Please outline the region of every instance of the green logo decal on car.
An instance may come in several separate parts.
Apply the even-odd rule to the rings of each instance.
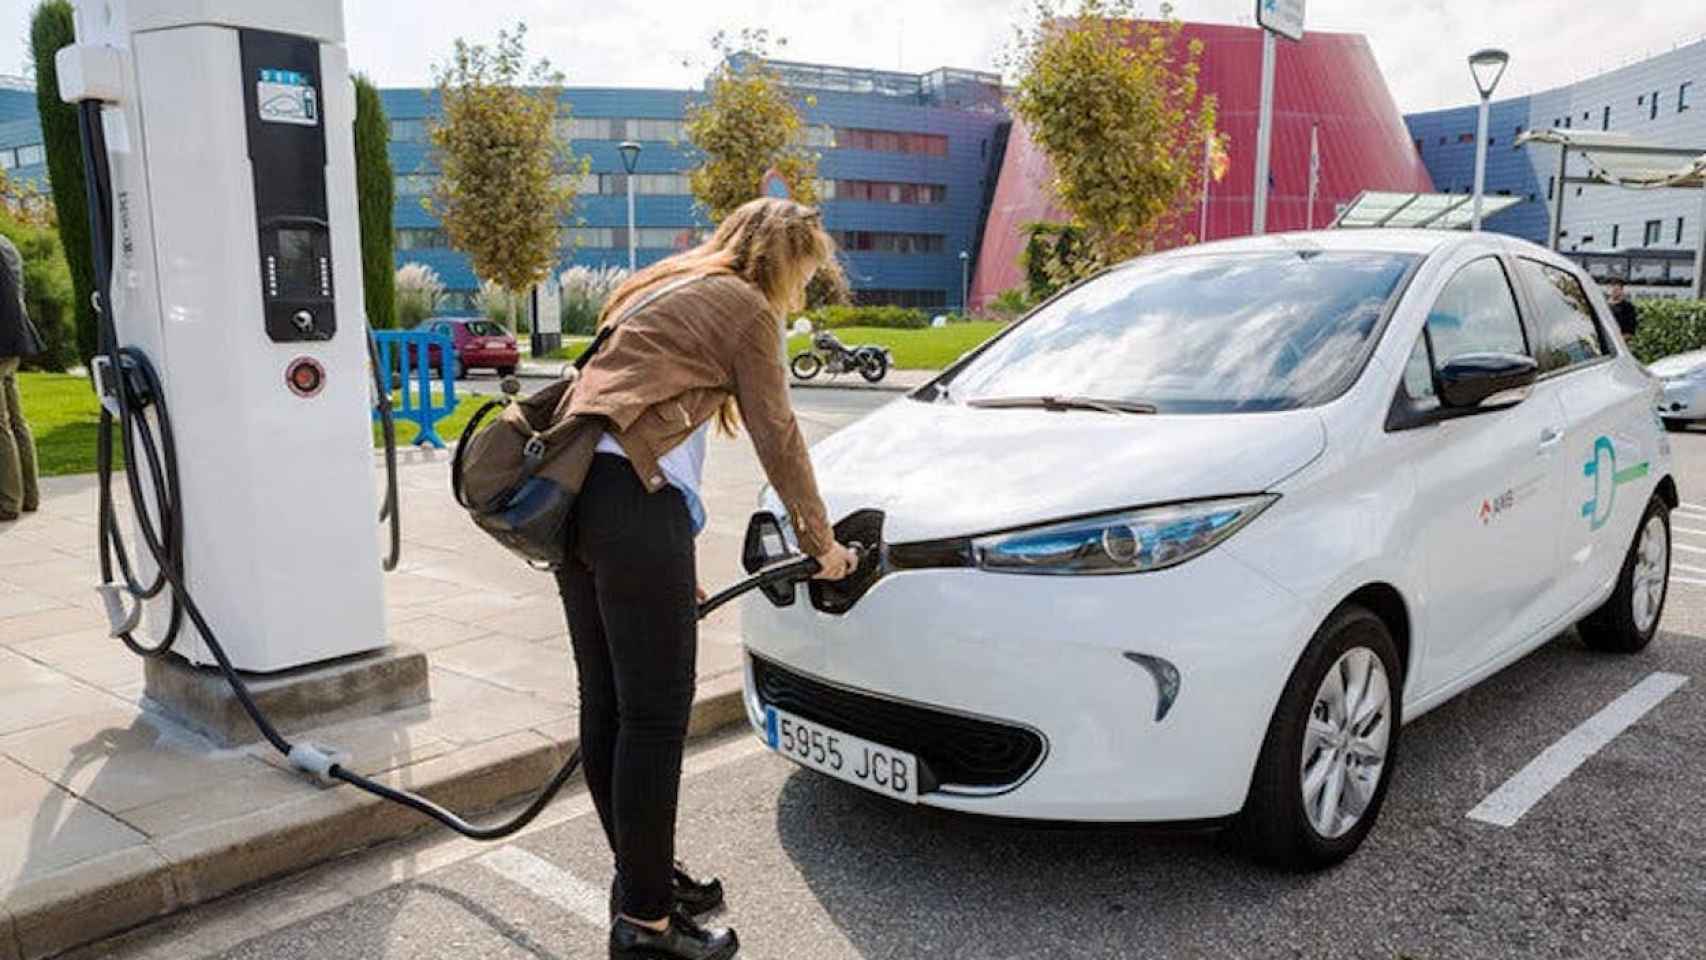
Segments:
[[[1592,455],[1583,468],[1584,475],[1594,479],[1594,495],[1582,505],[1582,516],[1589,519],[1591,529],[1597,530],[1609,519],[1614,505],[1617,486],[1645,477],[1648,473],[1649,463],[1645,461],[1620,471],[1616,468],[1616,450],[1610,439],[1602,435],[1595,440]],[[1608,485],[1602,485],[1606,479],[1610,481]],[[1604,504],[1601,513],[1601,501],[1603,497]],[[1602,462],[1606,463],[1605,468],[1600,467]]]

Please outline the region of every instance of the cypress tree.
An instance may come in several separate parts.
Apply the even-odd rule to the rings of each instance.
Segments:
[[[385,329],[396,327],[393,235],[394,180],[388,153],[388,123],[378,91],[364,75],[354,76],[356,106],[354,140],[365,306],[370,326]]]
[[[35,65],[37,104],[60,239],[72,280],[76,352],[85,365],[98,347],[97,325],[91,302],[94,278],[77,108],[59,98],[55,53],[75,40],[72,8],[68,0],[41,0],[31,17],[31,53]]]

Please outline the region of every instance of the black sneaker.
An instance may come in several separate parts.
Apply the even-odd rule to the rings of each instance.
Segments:
[[[728,960],[736,955],[739,947],[738,938],[733,930],[701,928],[692,918],[677,911],[670,919],[669,929],[660,932],[620,917],[613,922],[609,938],[609,957],[613,960]]]
[[[696,879],[688,873],[684,865],[678,861],[674,865],[672,884],[676,910],[695,918],[704,916],[722,907],[725,902],[724,889],[719,879],[713,878],[702,881]],[[613,919],[618,915],[621,898],[620,877],[612,882],[608,915]]]

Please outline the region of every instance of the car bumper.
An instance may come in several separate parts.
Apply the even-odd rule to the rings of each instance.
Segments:
[[[1706,418],[1706,396],[1702,392],[1702,384],[1693,381],[1677,380],[1663,382],[1663,395],[1656,409],[1661,417],[1669,419],[1693,419]]]
[[[462,351],[459,355],[464,368],[507,367],[518,365],[520,357],[519,349],[503,350],[482,349]]]
[[[768,664],[875,700],[921,706],[1034,731],[1044,740],[1040,758],[1010,783],[965,790],[948,781],[919,797],[927,805],[998,816],[1085,821],[1178,821],[1225,817],[1241,809],[1274,706],[1311,627],[1302,604],[1222,548],[1172,570],[1129,576],[1026,576],[957,569],[892,572],[840,617],[813,610],[802,587],[795,605],[779,609],[756,595],[748,598],[742,621],[748,655],[745,693],[749,719],[762,738],[764,702],[754,672]],[[1158,720],[1163,696],[1160,661],[1178,670],[1177,696]],[[918,753],[927,767],[931,759],[911,743],[884,744]]]

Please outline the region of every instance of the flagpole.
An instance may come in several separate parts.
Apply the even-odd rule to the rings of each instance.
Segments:
[[[1309,178],[1306,217],[1306,230],[1313,230],[1313,211],[1316,203],[1319,173],[1318,125],[1312,125],[1309,168]]]

